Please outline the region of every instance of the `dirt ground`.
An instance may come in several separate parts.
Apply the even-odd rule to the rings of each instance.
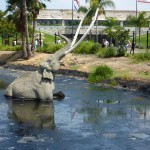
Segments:
[[[104,64],[109,66],[114,70],[116,75],[123,78],[130,79],[142,80],[150,82],[150,61],[142,63],[143,62],[137,63],[136,61],[136,63],[131,59],[127,57],[107,58],[99,58],[93,55],[82,55],[68,54],[68,55],[64,57],[61,61],[61,69],[67,69],[76,70],[84,72],[88,72],[92,70],[95,66],[101,65],[105,65]],[[40,62],[41,62],[47,59],[50,54],[40,53],[36,53],[35,56],[32,57],[28,60],[18,59],[16,60],[14,55],[14,59],[13,60],[11,56],[15,54],[13,53],[15,52],[0,51],[0,62],[3,62],[5,59],[5,62],[12,64],[29,65],[39,66]]]

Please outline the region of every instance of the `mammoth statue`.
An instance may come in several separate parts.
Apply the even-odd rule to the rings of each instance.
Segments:
[[[63,37],[61,38],[64,38],[67,44],[65,45],[67,46],[61,49],[53,55],[49,56],[47,60],[41,63],[38,71],[34,71],[27,73],[24,74],[14,80],[7,88],[5,92],[5,96],[7,97],[18,98],[22,98],[26,100],[30,100],[37,99],[44,101],[51,100],[53,100],[53,97],[57,98],[57,94],[53,94],[54,87],[54,80],[53,73],[57,70],[58,70],[60,65],[59,61],[63,56],[64,58],[64,53],[70,46],[71,45],[69,40],[67,38]],[[58,94],[60,98],[60,93],[58,93]]]
[[[65,47],[61,49],[51,56],[44,62],[41,63],[39,71],[26,74],[18,78],[12,83],[10,84],[6,90],[5,95],[7,96],[19,98],[38,99],[45,100],[49,100],[53,99],[53,95],[54,85],[53,76],[52,72],[59,69],[59,65],[60,65],[59,61],[67,54],[73,51],[85,38],[90,31],[92,27],[93,27],[97,17],[98,16],[99,8],[96,9],[95,14],[90,25],[78,42],[76,42],[81,26],[85,18],[89,13],[92,9],[90,7],[81,20],[79,25],[76,31],[76,33],[73,39],[72,44],[68,38],[59,33],[59,36],[63,38],[66,42],[67,43]]]
[[[54,85],[53,76],[51,72],[52,71],[46,71],[46,69],[43,70],[45,71],[37,71],[26,73],[19,77],[10,84],[7,88],[5,92],[5,96],[16,98],[34,99],[47,100],[51,100],[53,99],[53,95]]]

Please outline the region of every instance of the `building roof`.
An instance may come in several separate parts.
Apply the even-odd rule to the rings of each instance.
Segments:
[[[70,9],[43,9],[45,10],[40,10],[39,14],[37,18],[37,19],[56,20],[54,19],[59,20],[71,20],[72,18],[72,10]],[[98,20],[105,20],[110,17],[116,18],[116,19],[121,21],[122,19],[122,21],[126,20],[127,16],[130,15],[136,15],[136,11],[124,10],[105,10],[106,15],[101,14],[99,15]],[[79,20],[85,15],[82,13],[78,13],[77,11],[73,11],[73,19],[75,20]],[[150,11],[146,11],[147,15],[150,16]]]

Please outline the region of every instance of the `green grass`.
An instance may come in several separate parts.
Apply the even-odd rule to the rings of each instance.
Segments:
[[[141,35],[140,44],[140,49],[146,49],[147,45],[147,34],[143,34]],[[136,46],[138,49],[139,43],[139,36],[136,36]],[[148,35],[149,40],[148,43],[150,49],[150,32]],[[131,42],[133,38],[131,36],[130,40]]]
[[[113,76],[113,71],[109,66],[105,65],[100,65],[102,66],[98,66],[89,74],[88,78],[88,81],[91,83],[98,83],[102,81],[103,80],[108,79]]]
[[[138,61],[150,61],[150,53],[140,53],[133,55],[132,58]]]
[[[39,47],[37,51],[39,52],[48,53],[54,53],[60,49],[65,46],[63,39],[62,39],[59,37],[56,38],[57,40],[58,38],[61,39],[62,43],[61,45],[55,44],[55,37],[54,35],[49,35],[51,34],[44,33],[44,37],[43,42],[44,43],[42,48]],[[12,39],[14,38],[10,38],[9,45],[4,45],[2,44],[2,40],[0,37],[0,51],[18,51],[22,50],[22,49],[21,45],[13,46],[12,45]]]

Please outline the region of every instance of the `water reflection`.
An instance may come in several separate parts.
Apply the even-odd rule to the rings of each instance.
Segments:
[[[53,102],[43,102],[29,101],[9,100],[8,103],[10,110],[8,114],[9,116],[9,118],[13,119],[18,122],[18,123],[22,125],[26,125],[28,127],[44,127],[53,128],[55,127],[54,118],[54,109]]]
[[[0,80],[0,89],[4,89],[8,86],[7,85],[3,80]]]
[[[89,123],[94,123],[103,121],[100,119],[112,119],[110,118],[117,119],[121,119],[119,120],[125,119],[129,119],[134,120],[138,119],[145,120],[150,120],[150,105],[148,100],[144,100],[141,98],[140,100],[142,99],[142,101],[139,102],[139,101],[135,103],[134,100],[127,101],[125,102],[118,100],[112,100],[108,99],[104,100],[97,100],[97,105],[93,105],[92,107],[90,103],[86,103],[86,106],[85,106],[78,111],[80,114],[84,114],[84,122]]]

